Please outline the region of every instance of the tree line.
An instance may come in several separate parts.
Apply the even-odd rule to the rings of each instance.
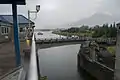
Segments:
[[[102,27],[98,26],[93,29],[94,31],[93,35],[91,36],[94,37],[106,37],[104,38],[108,37],[106,38],[115,37],[117,36],[117,29],[115,24],[116,23],[110,25],[110,26],[107,24],[103,24],[103,26]]]
[[[91,33],[92,35],[92,37],[102,37],[107,38],[116,37],[117,33],[117,30],[115,22],[114,24],[109,24],[111,25],[105,24],[104,24],[101,26],[97,25],[93,27],[86,26],[84,25],[80,27],[72,27],[68,29],[60,31],[62,32],[75,33],[80,33],[78,34],[85,33]]]

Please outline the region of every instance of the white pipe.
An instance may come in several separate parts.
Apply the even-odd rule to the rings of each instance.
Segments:
[[[28,75],[28,79],[26,80],[38,80],[38,74],[37,69],[37,65],[36,52],[35,40],[34,33],[32,39],[31,53],[30,61]]]

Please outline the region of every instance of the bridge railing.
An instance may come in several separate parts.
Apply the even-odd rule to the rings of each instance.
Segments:
[[[85,37],[77,37],[79,38],[69,37],[71,38],[65,37],[67,38],[63,38],[49,39],[41,39],[43,40],[39,39],[36,41],[43,42],[53,42],[66,41],[87,41],[87,40],[101,42],[109,42],[107,43],[112,42],[116,42],[116,38],[99,38]]]
[[[29,64],[29,68],[26,75],[26,80],[39,80],[40,75],[39,68],[38,55],[36,49],[35,39],[35,35],[33,34],[31,47],[30,60]]]

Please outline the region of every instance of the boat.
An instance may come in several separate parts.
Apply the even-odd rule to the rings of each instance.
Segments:
[[[77,67],[79,72],[81,71],[85,71],[90,74],[98,80],[114,80],[114,70],[115,66],[114,68],[115,62],[115,57],[110,53],[109,52],[104,46],[100,46],[100,45],[93,41],[94,42],[90,41],[88,41],[84,42],[82,45],[81,43],[80,49],[77,56]]]
[[[37,35],[43,35],[43,33],[39,32],[38,31]]]

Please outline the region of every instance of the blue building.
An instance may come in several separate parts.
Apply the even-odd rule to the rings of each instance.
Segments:
[[[11,15],[0,15],[0,42],[11,40],[13,40],[13,35],[14,37],[13,32],[13,28],[14,30],[13,25],[13,16]],[[25,39],[26,31],[26,30],[29,26],[29,21],[26,17],[22,15],[18,15],[18,21],[19,29],[18,27],[19,31],[18,29],[19,33],[19,39],[21,40]],[[30,21],[30,24],[31,30],[34,25],[34,22]]]

